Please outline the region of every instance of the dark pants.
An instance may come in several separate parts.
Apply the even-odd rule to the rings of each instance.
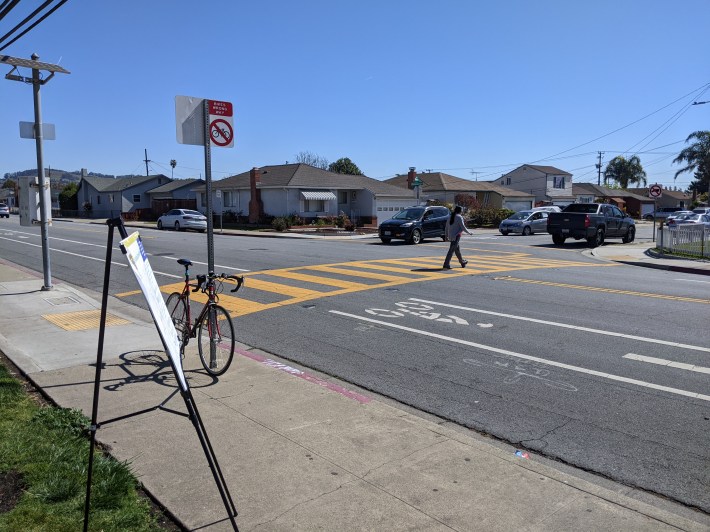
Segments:
[[[461,236],[462,235],[458,235],[454,240],[450,242],[450,247],[447,253],[444,263],[444,267],[450,267],[450,262],[453,255],[455,253],[458,260],[463,266],[464,260],[460,252],[459,243]]]

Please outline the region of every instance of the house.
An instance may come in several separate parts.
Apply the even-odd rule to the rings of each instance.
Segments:
[[[79,209],[87,212],[91,217],[98,218],[104,217],[109,218],[124,214],[151,209],[151,201],[148,191],[172,181],[169,177],[159,174],[151,176],[132,176],[114,179],[82,175],[77,193],[78,205]]]
[[[440,172],[428,172],[416,174],[416,168],[410,168],[408,174],[400,174],[383,182],[402,188],[412,188],[412,183],[417,176],[422,183],[420,193],[420,199],[424,201],[431,200],[436,200],[440,202],[454,204],[456,200],[456,196],[461,194],[473,196],[481,205],[518,211],[532,208],[535,199],[534,195],[506,188],[493,183],[481,181],[472,181]]]
[[[263,216],[287,216],[295,214],[307,221],[329,216],[336,216],[343,211],[357,225],[378,225],[378,220],[389,219],[394,213],[415,203],[416,199],[413,191],[407,190],[361,175],[350,175],[334,173],[302,163],[266,166],[259,168],[255,167],[248,171],[212,183],[214,212],[231,211],[237,214],[248,214],[250,223],[258,223]],[[202,211],[206,206],[206,186],[192,187],[197,196],[197,206]],[[221,201],[216,199],[217,190],[221,196]]]
[[[671,190],[663,188],[661,197],[656,199],[656,208],[672,207],[676,207],[683,210],[690,209],[693,199],[691,195],[682,191]],[[648,186],[644,188],[638,188],[628,189],[628,191],[647,198],[649,197],[649,191]],[[649,214],[653,212],[653,209],[650,209]]]
[[[159,215],[172,209],[180,208],[197,210],[197,199],[193,188],[199,185],[204,185],[205,181],[201,179],[192,178],[194,179],[177,179],[165,184],[152,189],[147,192],[150,199],[151,208],[154,214]]]
[[[645,214],[654,212],[654,200],[648,197],[637,194],[627,189],[614,189],[588,183],[573,184],[572,191],[576,198],[576,203],[588,203],[601,202],[613,204],[625,211],[630,215],[634,217],[643,217]]]
[[[503,187],[535,195],[535,205],[547,204],[563,206],[576,201],[572,191],[572,174],[552,166],[545,166],[525,164],[503,175],[499,179],[490,181]]]

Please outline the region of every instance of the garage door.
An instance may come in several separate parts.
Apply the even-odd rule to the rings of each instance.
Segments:
[[[531,209],[532,205],[532,201],[506,201],[503,208],[512,210],[517,212],[523,210],[527,210]]]

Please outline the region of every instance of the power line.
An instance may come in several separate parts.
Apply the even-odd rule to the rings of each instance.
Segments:
[[[0,48],[0,52],[1,51],[8,47],[26,34],[38,25],[57,10],[60,7],[68,1],[66,0],[60,0],[59,3],[41,17],[13,39]],[[8,36],[4,36],[3,39],[0,39],[0,45],[2,41]],[[17,1],[13,6],[16,5]],[[13,33],[15,30],[13,28]]]

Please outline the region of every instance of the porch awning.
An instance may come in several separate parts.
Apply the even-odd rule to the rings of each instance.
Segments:
[[[304,200],[337,200],[336,196],[332,192],[326,191],[302,191],[301,194]]]

